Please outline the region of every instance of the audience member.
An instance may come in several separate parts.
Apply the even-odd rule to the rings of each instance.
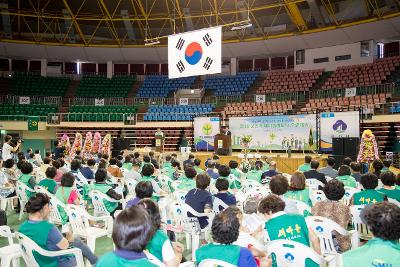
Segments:
[[[217,188],[218,192],[218,193],[214,195],[217,199],[218,198],[223,201],[226,205],[230,206],[232,205],[236,205],[236,199],[234,195],[228,192],[229,186],[229,182],[227,179],[223,178],[218,178],[215,183],[215,187]],[[219,208],[220,211],[224,209],[223,208],[221,205]]]
[[[219,176],[218,172],[215,168],[215,162],[211,160],[212,161],[209,161],[207,165],[206,172],[212,180],[213,179],[217,179]]]
[[[380,175],[384,166],[383,165],[381,161],[379,160],[374,160],[372,164],[373,172],[377,177],[380,177]]]
[[[269,164],[269,170],[263,173],[261,178],[261,182],[265,184],[264,179],[266,179],[266,177],[272,177],[276,175],[280,174],[277,170],[277,165],[275,161],[271,161]]]
[[[336,162],[335,158],[331,157],[326,158],[327,166],[320,169],[319,170],[320,173],[324,174],[324,175],[332,178],[336,178],[338,174],[338,171],[335,169],[334,168]]]
[[[254,164],[251,168],[246,174],[246,179],[248,180],[252,180],[256,181],[260,183],[262,182],[262,178],[263,174],[262,167],[263,166],[262,163],[260,164]]]
[[[123,177],[121,169],[117,166],[117,164],[118,160],[115,158],[111,158],[109,162],[109,166],[107,167],[107,171],[114,177],[119,178]]]
[[[382,161],[383,167],[381,171],[381,172],[385,172],[390,171],[390,168],[392,164],[392,161],[388,160],[384,160]]]
[[[386,171],[388,172],[382,172],[380,176],[380,179],[383,185],[383,187],[377,191],[385,195],[389,198],[393,199],[400,202],[400,190],[395,188],[396,177],[394,173],[390,171]]]
[[[88,180],[94,180],[95,167],[96,163],[94,159],[88,159],[86,163],[87,166],[82,166],[80,170],[81,174]]]
[[[303,173],[307,171],[311,170],[311,166],[310,165],[312,158],[311,156],[307,155],[305,157],[305,163],[299,166],[298,171],[303,172]]]
[[[47,177],[39,182],[39,186],[41,186],[45,188],[48,191],[53,194],[55,194],[57,190],[57,184],[54,180],[57,170],[55,167],[51,166],[49,167],[48,167],[45,173],[46,176]]]
[[[129,179],[136,181],[139,181],[142,177],[139,171],[140,171],[140,168],[141,164],[137,160],[133,160],[132,165],[131,171],[125,172],[124,176],[126,180],[130,180]]]
[[[237,179],[241,179],[243,174],[242,171],[240,171],[238,167],[239,165],[237,161],[236,160],[232,160],[229,162],[229,166],[231,170],[231,174],[233,174]]]
[[[324,174],[319,172],[318,170],[319,166],[319,164],[318,160],[312,160],[310,164],[311,169],[308,171],[303,172],[306,178],[309,179],[315,179],[323,183],[324,185],[327,182]]]
[[[199,159],[194,159],[193,163],[195,164],[193,166],[197,173],[198,174],[204,173],[204,170],[200,168],[201,162],[201,160]]]
[[[238,179],[233,175],[231,175],[231,169],[226,165],[220,165],[218,169],[219,178],[224,178],[228,180],[229,182],[229,188],[235,190],[240,189],[241,187],[241,183],[239,179]]]
[[[153,192],[153,188],[151,182],[147,181],[140,181],[135,187],[135,198],[132,199],[127,202],[125,208],[129,208],[135,205],[141,200],[145,198],[152,198]]]
[[[66,173],[62,175],[61,181],[61,185],[57,188],[56,195],[59,200],[63,203],[66,204],[70,204],[79,205],[80,203],[79,195],[76,189],[75,182],[75,176],[71,173]]]
[[[345,157],[342,161],[342,165],[350,166],[350,165],[353,160],[349,157]]]
[[[36,180],[34,176],[32,176],[33,168],[32,164],[26,161],[23,161],[21,165],[21,169],[20,169],[22,173],[18,180],[24,184],[32,190],[33,190],[37,183],[36,184]],[[30,191],[26,190],[26,193],[28,198],[32,196],[34,194]]]
[[[184,167],[187,165],[194,166],[194,162],[195,156],[192,154],[190,154],[188,158],[188,159],[183,162]]]
[[[373,204],[384,201],[385,197],[385,195],[381,193],[374,189],[378,186],[378,179],[374,174],[370,173],[367,173],[363,175],[362,174],[360,182],[363,188],[363,191],[355,193],[352,198],[351,204],[356,205],[366,205]]]
[[[319,201],[312,207],[311,212],[314,216],[321,216],[332,220],[340,225],[346,230],[351,218],[350,208],[340,201],[343,197],[345,193],[344,184],[340,180],[334,179],[326,183],[326,185],[322,188],[327,200]],[[335,232],[335,237],[338,243],[338,247],[335,247],[338,252],[342,252],[346,251],[351,248],[351,239],[347,236],[343,236]]]
[[[51,165],[56,168],[56,176],[54,178],[54,182],[55,180],[58,184],[59,183],[61,182],[61,178],[63,174],[62,170],[60,169],[61,163],[60,165],[60,160],[55,160],[51,162]]]
[[[178,184],[177,189],[182,190],[188,191],[196,187],[196,183],[195,178],[197,174],[196,170],[192,167],[188,166],[190,167],[186,167],[184,171],[185,175],[179,179],[180,183]]]
[[[361,176],[362,176],[360,172],[361,172],[361,164],[357,162],[353,162],[350,164],[351,176],[354,177],[357,182],[360,182],[361,178]]]
[[[14,186],[16,185],[16,181],[18,181],[18,177],[15,168],[15,163],[13,159],[6,159],[8,160],[4,161],[4,169],[3,171],[7,178],[10,183]]]
[[[343,267],[366,266],[397,266],[400,261],[400,255],[398,242],[400,238],[400,208],[394,204],[386,202],[383,202],[372,205],[366,206],[361,214],[362,219],[367,225],[373,234],[374,238],[370,240],[364,245],[343,254]]]
[[[305,184],[306,179],[305,175],[301,172],[297,171],[291,176],[289,189],[284,195],[285,198],[297,200],[301,201],[305,203],[311,207],[312,206],[312,202],[311,202],[309,189],[306,186],[306,182]]]
[[[52,160],[50,157],[46,157],[43,159],[43,163],[40,166],[40,170],[42,173],[46,173],[44,172],[46,171],[49,166],[50,168],[50,164]]]
[[[283,200],[285,204],[284,211],[287,213],[298,214],[299,212],[297,208],[296,202],[294,200],[284,197],[284,194],[288,191],[289,187],[289,184],[287,178],[280,174],[271,178],[269,185],[271,192],[279,197]]]
[[[344,186],[356,188],[357,187],[357,183],[354,177],[351,176],[351,174],[350,167],[347,165],[341,165],[338,171],[338,176],[335,178],[340,181],[344,184]]]

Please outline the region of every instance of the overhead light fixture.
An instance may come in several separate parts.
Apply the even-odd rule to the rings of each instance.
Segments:
[[[151,39],[147,39],[143,40],[145,41],[145,44],[143,45],[147,46],[151,46],[155,45],[160,44],[160,42],[158,38],[155,38]]]
[[[232,31],[245,29],[253,26],[251,22],[249,21],[251,20],[247,20],[247,21],[239,23],[240,24],[234,25],[231,29]]]

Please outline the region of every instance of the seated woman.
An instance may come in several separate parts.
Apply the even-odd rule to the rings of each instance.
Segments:
[[[53,194],[55,194],[57,190],[57,184],[54,180],[57,170],[55,167],[49,166],[45,172],[46,178],[42,180],[39,182],[39,186],[41,186],[45,188],[48,191]]]
[[[109,166],[107,167],[107,171],[114,177],[118,179],[119,178],[123,177],[121,169],[117,166],[118,160],[115,158],[111,158],[109,162]]]
[[[146,248],[149,252],[162,262],[168,267],[177,267],[181,261],[182,257],[183,248],[181,244],[177,243],[171,243],[165,231],[161,229],[161,217],[158,206],[155,202],[148,198],[139,201],[138,206],[145,208],[152,220],[155,230],[154,234],[147,245]]]
[[[71,173],[66,173],[62,175],[61,180],[61,184],[58,188],[56,192],[56,196],[61,202],[65,204],[69,204],[80,205],[80,202],[79,195],[76,189],[75,184],[75,176]]]
[[[132,208],[122,210],[115,219],[113,226],[112,238],[115,246],[115,250],[104,255],[97,262],[96,267],[119,267],[123,266],[142,267],[158,267],[149,261],[146,255],[143,251],[156,230],[154,229],[151,217],[142,207],[134,206]]]
[[[364,245],[343,254],[343,267],[366,266],[398,266],[400,262],[400,248],[399,244],[400,234],[400,208],[393,204],[394,203],[383,202],[366,206],[361,214],[361,217],[373,234],[374,238],[370,240]]]
[[[18,178],[15,167],[15,163],[13,159],[7,159],[4,163],[4,170],[3,170],[7,178],[9,183],[10,183],[14,186],[16,185],[16,181],[18,181]]]
[[[336,179],[331,179],[323,188],[327,200],[317,202],[312,208],[311,213],[315,216],[319,216],[327,218],[332,220],[341,226],[346,230],[351,218],[350,208],[343,203],[338,201],[344,197],[345,191],[344,186],[342,182]],[[342,236],[336,232],[333,238],[336,238],[339,246],[335,248],[339,252],[343,252],[349,250],[351,247],[351,239],[347,236]]]
[[[26,161],[24,161],[20,166],[21,169],[20,169],[22,173],[18,180],[20,181],[33,190],[36,185],[36,181],[34,176],[31,175],[32,171],[33,173],[33,168],[32,164]],[[29,198],[31,197],[33,193],[29,191],[26,191],[27,197]]]
[[[196,188],[189,191],[186,195],[185,203],[192,207],[195,210],[200,213],[207,213],[212,211],[212,207],[213,203],[212,199],[212,195],[206,190],[210,183],[210,177],[205,174],[200,174],[196,176]],[[204,216],[198,218],[201,230],[209,224],[208,217]],[[195,216],[188,212],[188,217],[195,217]]]
[[[139,203],[139,201],[145,198],[152,198],[153,193],[153,189],[152,184],[148,181],[140,181],[135,187],[135,191],[136,197],[132,199],[127,202],[125,208],[129,208]]]
[[[357,187],[357,183],[354,177],[351,176],[351,172],[350,167],[346,165],[341,165],[338,171],[338,175],[336,178],[344,184],[344,186],[356,188]]]
[[[81,249],[82,255],[88,259],[92,265],[95,265],[97,261],[97,257],[91,251],[79,238],[74,238],[72,234],[68,234],[66,239],[57,228],[57,227],[47,221],[50,212],[49,203],[49,198],[46,194],[38,193],[31,197],[26,205],[26,210],[29,215],[29,219],[22,223],[18,231],[31,239],[35,242],[42,248],[46,250],[55,251],[68,249],[72,246]],[[76,266],[76,258],[70,255],[55,257],[48,257],[34,254],[35,259],[40,266],[48,266],[52,267],[61,266],[63,267]]]
[[[213,196],[223,201],[226,205],[230,206],[233,205],[233,206],[236,205],[236,199],[234,195],[228,192],[229,185],[229,181],[227,179],[223,178],[218,178],[216,181],[215,185],[216,189],[217,187],[218,193]],[[224,209],[220,205],[219,210],[221,211]]]
[[[399,202],[400,202],[400,189],[395,188],[396,177],[394,173],[390,171],[386,171],[388,172],[382,172],[380,176],[381,181],[383,185],[383,188],[382,188],[377,191],[385,195],[389,198],[393,199]]]
[[[184,176],[179,179],[180,183],[178,184],[177,189],[182,190],[188,191],[196,187],[196,185],[195,178],[197,174],[196,170],[192,167],[188,166],[190,167],[185,167],[184,173],[185,171],[185,176]]]
[[[131,171],[132,167],[132,157],[130,155],[126,155],[128,156],[125,156],[125,159],[123,165],[122,163],[122,168],[123,168],[128,171]]]
[[[301,201],[307,204],[308,204],[311,208],[312,204],[310,197],[309,198],[310,193],[308,188],[306,188],[306,182],[305,184],[306,179],[305,175],[301,172],[297,171],[291,177],[290,182],[289,189],[283,196],[289,199],[292,199]]]
[[[98,169],[95,174],[95,183],[88,185],[88,192],[95,190],[99,191],[104,194],[105,194],[111,198],[117,200],[121,200],[122,196],[116,192],[114,190],[112,186],[106,183],[107,175],[107,171],[104,169]],[[117,209],[122,209],[122,204],[117,202],[110,202],[106,200],[102,201],[104,202],[105,207],[110,214],[112,217]]]
[[[231,170],[231,174],[235,176],[237,179],[241,179],[243,174],[243,173],[238,167],[239,165],[237,161],[233,160],[232,159],[229,163],[229,166]]]
[[[318,238],[312,229],[307,226],[304,216],[297,214],[289,214],[284,212],[285,206],[285,202],[280,197],[271,194],[263,199],[259,202],[258,210],[264,217],[266,219],[265,228],[269,240],[287,239],[298,242],[310,247],[311,243],[315,251],[320,254],[320,247]]]
[[[254,166],[252,166],[250,170],[247,172],[246,177],[247,180],[253,180],[258,182],[261,184],[262,177],[263,173],[262,168],[263,168],[263,164],[261,161],[257,161],[257,163],[254,163]],[[253,163],[252,162],[249,164],[253,165]]]
[[[220,165],[218,168],[219,177],[227,179],[229,181],[230,187],[228,188],[232,189],[237,190],[241,188],[241,184],[240,180],[235,177],[237,176],[231,175],[231,169],[226,165]]]
[[[362,174],[360,182],[364,190],[360,192],[355,193],[352,197],[351,202],[352,205],[366,205],[373,204],[384,201],[386,197],[385,196],[385,195],[374,189],[378,186],[378,179],[375,174],[369,173],[367,173],[363,175]]]
[[[238,246],[233,244],[239,237],[240,222],[237,216],[233,216],[229,211],[225,210],[215,216],[212,225],[212,236],[214,243],[208,244],[201,247],[196,251],[196,262],[198,264],[207,259],[221,260],[239,267],[256,267],[257,264],[251,252],[248,248]]]
[[[61,178],[64,173],[60,168],[61,165],[60,160],[55,160],[51,162],[51,165],[56,168],[56,174],[54,178],[54,181],[59,184],[61,182]]]

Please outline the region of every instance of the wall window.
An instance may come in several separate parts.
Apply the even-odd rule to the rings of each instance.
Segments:
[[[341,55],[339,56],[335,56],[335,61],[351,60],[349,59],[351,59],[351,55]]]
[[[305,50],[296,50],[296,65],[304,64],[305,62]]]
[[[322,63],[329,62],[329,58],[327,57],[323,57],[325,58],[316,58],[312,61],[316,64],[319,63]]]
[[[369,57],[370,55],[370,41],[361,41],[360,43],[361,49],[360,56],[363,57]]]

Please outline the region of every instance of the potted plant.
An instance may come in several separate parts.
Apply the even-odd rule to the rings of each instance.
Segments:
[[[250,135],[243,135],[240,140],[242,147],[243,147],[243,151],[242,151],[245,156],[245,158],[247,158],[247,154],[250,152],[249,145],[250,147],[250,143],[252,140],[252,136]]]

